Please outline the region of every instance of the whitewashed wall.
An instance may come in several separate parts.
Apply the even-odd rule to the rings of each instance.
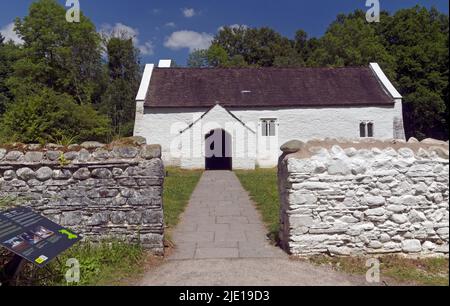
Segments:
[[[436,142],[429,144],[398,144],[396,149],[385,142],[367,143],[343,142],[332,147],[325,142],[311,146],[304,144],[296,154],[287,154],[280,162],[278,173],[281,204],[280,208],[281,224],[280,236],[283,247],[290,253],[296,255],[306,255],[326,253],[336,255],[355,255],[397,253],[425,255],[449,255],[449,173],[448,144]]]
[[[298,139],[305,141],[315,138],[359,138],[359,125],[361,121],[374,121],[375,138],[382,139],[392,139],[394,135],[394,118],[402,118],[401,99],[398,99],[395,105],[382,107],[341,107],[281,108],[254,109],[234,108],[230,109],[231,113],[242,121],[255,127],[258,136],[254,142],[250,142],[245,148],[233,142],[234,153],[245,151],[247,158],[233,158],[233,166],[237,169],[251,169],[255,167],[255,158],[251,158],[252,154],[256,154],[256,165],[262,167],[276,167],[278,158],[282,153],[278,148],[284,143],[293,139]],[[203,108],[170,109],[166,108],[143,108],[143,102],[138,102],[135,131],[135,135],[145,137],[149,143],[160,143],[163,151],[163,159],[167,165],[181,166],[185,168],[204,168],[205,158],[189,158],[172,157],[171,152],[171,145],[174,139],[180,136],[176,127],[177,123],[191,124],[195,119],[200,117],[209,109]],[[267,156],[257,149],[261,144],[261,129],[259,125],[262,118],[274,118],[278,120],[277,133],[277,141],[272,144],[271,153]],[[216,107],[203,118],[202,125],[209,122],[217,122],[225,129],[224,122],[238,121],[221,107]],[[205,150],[203,141],[199,150]],[[204,139],[205,132],[199,138]],[[186,148],[180,148],[186,153]]]

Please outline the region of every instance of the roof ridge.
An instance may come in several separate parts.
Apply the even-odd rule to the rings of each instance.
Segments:
[[[160,67],[156,67],[153,69],[162,70],[299,70],[303,69],[318,70],[333,70],[346,69],[344,70],[353,69],[370,69],[369,66],[348,66],[344,67],[172,67],[166,68]]]

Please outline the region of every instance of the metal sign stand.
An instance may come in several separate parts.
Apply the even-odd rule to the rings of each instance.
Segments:
[[[0,285],[3,286],[9,286],[14,285],[24,266],[26,262],[26,260],[22,258],[22,257],[18,255],[14,255],[14,256],[5,266],[0,275]]]

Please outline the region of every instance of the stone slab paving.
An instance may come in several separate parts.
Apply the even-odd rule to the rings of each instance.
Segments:
[[[192,195],[190,201],[178,227],[174,230],[173,237],[176,247],[174,252],[168,260],[209,259],[252,258],[286,258],[287,256],[282,250],[270,244],[266,237],[267,231],[262,222],[259,214],[250,199],[248,193],[244,190],[235,174],[228,171],[209,171],[204,173]]]
[[[318,267],[304,261],[292,260],[280,249],[271,245],[266,238],[266,232],[259,215],[237,178],[232,172],[215,172],[211,171],[204,174],[193,194],[187,209],[173,235],[176,246],[174,253],[159,266],[149,269],[138,284],[144,286],[275,286],[288,285],[292,286],[301,285],[367,285],[363,277],[348,275],[334,271],[329,268]]]

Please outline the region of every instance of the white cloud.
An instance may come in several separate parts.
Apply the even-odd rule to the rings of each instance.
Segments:
[[[22,45],[24,42],[18,35],[15,31],[14,28],[14,23],[11,23],[7,25],[0,29],[0,32],[5,39],[6,42],[11,41],[12,41],[16,44]]]
[[[240,29],[238,28],[248,29],[249,27],[248,25],[242,24],[233,24],[231,25],[225,25],[218,28],[218,31],[220,31],[224,29],[224,27],[228,27],[232,29]]]
[[[142,55],[154,55],[154,46],[151,40],[141,43],[139,39],[139,30],[126,25],[121,23],[117,23],[113,26],[109,24],[104,24],[101,28],[101,34],[111,37],[119,37],[123,38],[132,39],[135,47],[139,49]]]
[[[197,49],[205,49],[209,48],[211,44],[213,39],[213,35],[208,33],[202,33],[191,31],[183,30],[185,31],[180,31],[174,32],[165,40],[164,46],[168,48],[173,50],[177,50],[185,48],[188,48],[191,52]]]
[[[152,13],[155,15],[157,15],[161,13],[163,11],[160,9],[156,8],[152,10]]]
[[[176,27],[176,24],[173,22],[169,22],[164,25],[167,27],[172,28]]]
[[[190,8],[186,8],[182,9],[183,15],[187,18],[191,18],[198,14],[197,13],[195,10],[196,9]]]
[[[141,54],[146,55],[153,55],[154,53],[154,46],[152,42],[150,41],[148,41],[143,44],[144,45],[139,45],[137,46],[140,51]]]

